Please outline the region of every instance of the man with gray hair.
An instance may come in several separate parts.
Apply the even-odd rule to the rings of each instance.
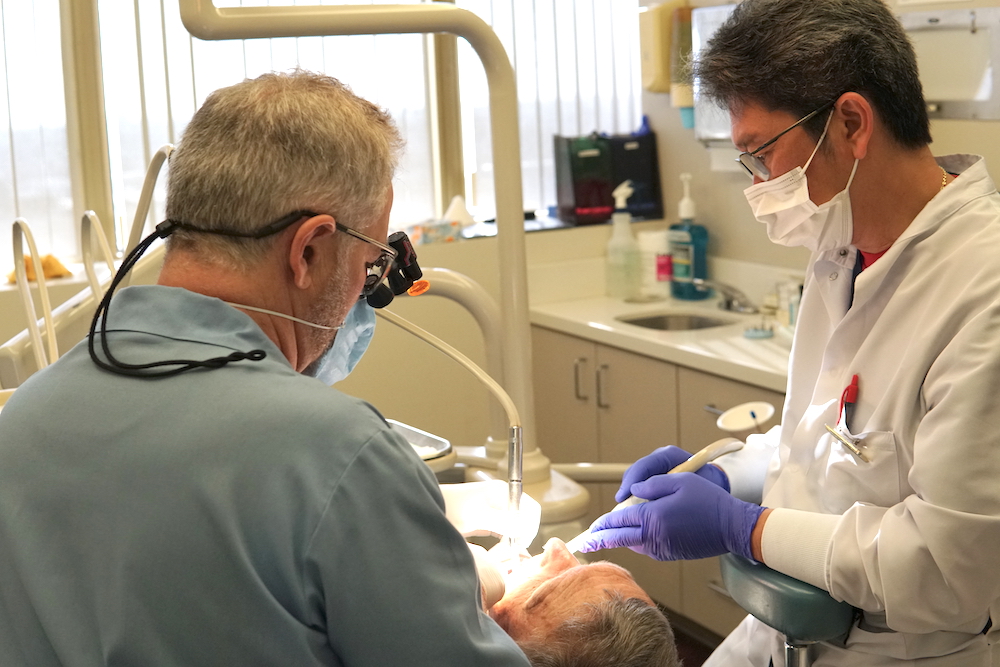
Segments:
[[[792,352],[782,424],[766,434],[750,436],[746,447],[693,474],[662,475],[689,455],[667,447],[640,460],[625,475],[617,500],[633,495],[651,501],[599,519],[594,541],[582,550],[624,545],[666,561],[735,552],[823,589],[859,610],[854,625],[844,637],[815,646],[813,665],[890,666],[986,666],[1000,662],[993,617],[1000,609],[1000,484],[1000,344],[1000,197],[981,156],[934,156],[914,51],[901,27],[882,0],[744,0],[719,29],[696,64],[702,91],[728,108],[739,159],[754,184],[743,191],[755,216],[774,243],[811,249]],[[777,633],[748,617],[705,664],[731,666],[784,664]]]
[[[543,553],[516,566],[509,576],[505,596],[490,609],[490,614],[509,635],[515,639],[535,667],[679,667],[680,663],[671,626],[668,620],[626,570],[610,562],[580,563],[561,540],[553,538],[546,543]]]
[[[411,448],[371,406],[325,386],[348,374],[372,334],[373,312],[364,298],[376,290],[397,257],[386,243],[392,176],[402,141],[388,116],[332,78],[300,72],[263,76],[214,92],[194,116],[171,160],[166,220],[126,261],[126,269],[156,237],[167,237],[167,250],[158,285],[129,287],[103,303],[89,339],[21,385],[0,414],[0,665],[35,667],[71,665],[529,665],[523,653],[482,609],[471,551],[446,518],[437,481]]]

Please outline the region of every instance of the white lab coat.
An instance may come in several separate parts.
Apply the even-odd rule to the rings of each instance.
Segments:
[[[1000,198],[981,157],[949,155],[938,162],[958,177],[926,206],[884,256],[858,276],[851,303],[851,285],[856,249],[844,248],[813,255],[809,266],[793,348],[782,426],[768,434],[778,441],[764,485],[764,506],[804,511],[774,511],[764,532],[763,553],[767,565],[816,585],[866,612],[841,646],[822,644],[815,649],[814,666],[990,666],[990,637],[981,634],[994,606],[992,636],[1000,619],[1000,389]],[[784,663],[778,638],[772,630],[749,617],[704,664],[766,666],[773,654],[775,667]],[[838,399],[854,373],[859,375],[860,392],[849,430],[863,441],[872,461],[864,464],[827,433],[823,424],[838,425]]]

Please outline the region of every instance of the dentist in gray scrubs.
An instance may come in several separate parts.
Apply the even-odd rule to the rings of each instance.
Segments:
[[[375,408],[327,386],[348,373],[372,335],[373,312],[362,296],[374,291],[395,259],[386,242],[392,178],[401,142],[389,116],[330,77],[298,72],[266,75],[214,92],[193,117],[170,161],[167,219],[141,247],[166,236],[167,253],[158,285],[128,287],[103,306],[90,337],[18,389],[0,415],[0,664],[5,666],[412,665],[529,665],[523,653],[483,610],[470,549],[446,519],[437,481],[406,442],[393,433]]]

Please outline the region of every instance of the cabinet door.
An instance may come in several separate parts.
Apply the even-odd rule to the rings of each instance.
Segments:
[[[598,344],[596,399],[600,437],[598,438],[601,461],[631,463],[659,447],[677,443],[678,433],[677,402],[677,367],[669,363]]]
[[[716,427],[717,414],[704,408],[708,407],[723,410],[750,401],[766,401],[775,405],[775,415],[760,427],[765,431],[779,422],[784,394],[686,368],[678,368],[678,383],[680,430],[680,444],[689,451],[694,452],[727,434]],[[747,614],[729,596],[722,583],[717,557],[692,561],[684,561],[682,572],[682,615],[721,635],[727,635]]]
[[[598,462],[596,397],[594,382],[596,363],[595,344],[578,338],[535,326],[532,330],[532,349],[537,442],[543,453],[553,462]]]
[[[716,427],[717,414],[704,408],[709,407],[721,411],[749,401],[767,401],[774,405],[775,413],[771,420],[761,424],[763,432],[779,422],[784,398],[783,394],[702,372],[682,367],[678,369],[678,387],[680,418],[680,446],[691,452],[695,452],[727,434]]]
[[[722,582],[718,558],[709,558],[682,562],[682,611],[683,615],[721,636],[726,636],[738,625],[747,614],[731,597]]]

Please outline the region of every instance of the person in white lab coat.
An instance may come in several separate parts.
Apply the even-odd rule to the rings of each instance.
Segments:
[[[815,666],[988,666],[1000,660],[992,657],[1000,595],[1000,230],[1000,197],[982,159],[968,154],[934,158],[914,52],[897,20],[880,0],[744,0],[713,38],[697,64],[702,89],[730,111],[734,141],[754,182],[745,192],[754,214],[775,243],[812,249],[791,356],[787,393],[781,426],[748,439],[747,448],[693,474],[662,475],[688,455],[678,448],[664,448],[640,460],[626,473],[618,499],[632,494],[652,501],[606,516],[597,526],[588,550],[623,545],[661,559],[699,558],[733,551],[823,589],[861,611],[848,636],[816,646]],[[714,653],[707,665],[783,665],[777,634],[749,616]]]

